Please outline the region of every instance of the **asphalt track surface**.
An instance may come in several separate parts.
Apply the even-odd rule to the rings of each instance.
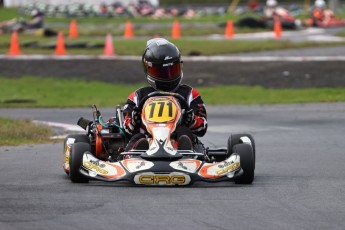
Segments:
[[[125,183],[117,183],[91,182],[87,184],[72,184],[62,169],[62,143],[0,148],[0,229],[166,229],[297,229],[336,229],[343,230],[345,226],[345,172],[344,168],[345,156],[345,144],[344,140],[345,128],[345,103],[318,104],[234,106],[212,106],[208,107],[209,117],[209,131],[202,140],[209,146],[225,146],[229,133],[250,132],[255,136],[257,151],[257,159],[254,184],[250,185],[236,185],[231,182],[225,182],[214,184],[200,183],[186,187],[140,187]],[[16,118],[28,117],[35,120],[74,124],[79,116],[91,117],[90,109],[0,109],[0,115]],[[112,114],[112,109],[101,109],[105,117]]]

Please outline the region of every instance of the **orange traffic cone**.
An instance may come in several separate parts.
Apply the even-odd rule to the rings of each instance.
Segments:
[[[64,37],[62,32],[59,32],[57,38],[55,53],[57,55],[66,55],[66,50],[64,41]]]
[[[282,29],[281,26],[281,22],[279,20],[275,20],[274,24],[274,28],[275,38],[281,38],[281,33]]]
[[[110,34],[107,34],[105,42],[104,51],[104,55],[107,56],[113,56],[114,54],[114,50],[113,46],[112,37]]]
[[[131,21],[127,21],[125,25],[125,27],[124,38],[129,39],[134,37],[133,28]]]
[[[19,55],[21,54],[19,44],[18,36],[17,32],[13,32],[11,36],[11,40],[9,52],[8,54],[11,55]]]
[[[172,27],[171,36],[173,39],[177,39],[181,37],[180,29],[180,25],[178,20],[175,20],[173,23]]]
[[[231,20],[227,21],[227,23],[225,33],[225,38],[233,38],[234,33],[234,29],[233,22]]]
[[[79,34],[78,36],[78,31],[77,24],[76,20],[72,20],[70,24],[69,34],[69,38],[73,39],[78,38]]]

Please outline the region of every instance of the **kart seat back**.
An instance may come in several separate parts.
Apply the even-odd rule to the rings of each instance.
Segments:
[[[177,149],[180,150],[193,150],[193,144],[190,138],[186,135],[181,135],[183,136],[180,136],[178,140],[178,144]]]
[[[138,150],[148,150],[149,148],[149,143],[146,138],[142,138],[138,140],[133,147],[133,149]]]

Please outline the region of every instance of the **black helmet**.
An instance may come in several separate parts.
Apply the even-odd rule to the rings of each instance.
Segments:
[[[35,9],[31,11],[31,17],[35,18],[36,17],[40,15],[40,12],[36,9]]]
[[[165,39],[161,38],[155,38],[147,41],[147,45],[143,54],[142,59],[143,66],[148,82],[151,86],[157,90],[166,91],[173,91],[177,89],[183,77],[181,56],[180,52],[176,46],[170,42]]]

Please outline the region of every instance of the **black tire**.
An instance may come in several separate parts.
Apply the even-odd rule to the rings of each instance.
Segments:
[[[91,151],[91,145],[87,143],[83,143],[79,142],[81,143],[76,143],[72,145],[70,156],[70,160],[69,162],[70,166],[70,170],[69,174],[70,178],[73,183],[88,183],[89,179],[80,173],[79,170],[82,163],[83,156],[86,151]]]
[[[90,140],[88,136],[84,134],[72,134],[68,135],[64,140],[63,147],[64,148],[63,151],[63,157],[65,158],[66,147],[66,143],[68,138],[74,138],[75,140],[74,144],[75,143],[86,143],[90,144]],[[64,169],[65,173],[68,175],[69,175],[69,171]]]
[[[243,143],[241,139],[240,138],[244,136],[248,137],[250,140],[252,144],[253,153],[254,157],[254,163],[256,160],[256,152],[255,141],[252,135],[250,134],[240,133],[242,134],[232,134],[229,136],[227,148],[228,154],[228,158],[233,152],[233,147],[238,144],[242,144]]]
[[[240,162],[243,173],[240,177],[234,178],[235,183],[240,184],[250,184],[253,182],[254,178],[254,174],[255,164],[253,155],[253,151],[252,147],[248,144],[238,144],[233,147],[233,151],[237,153],[240,157]]]

